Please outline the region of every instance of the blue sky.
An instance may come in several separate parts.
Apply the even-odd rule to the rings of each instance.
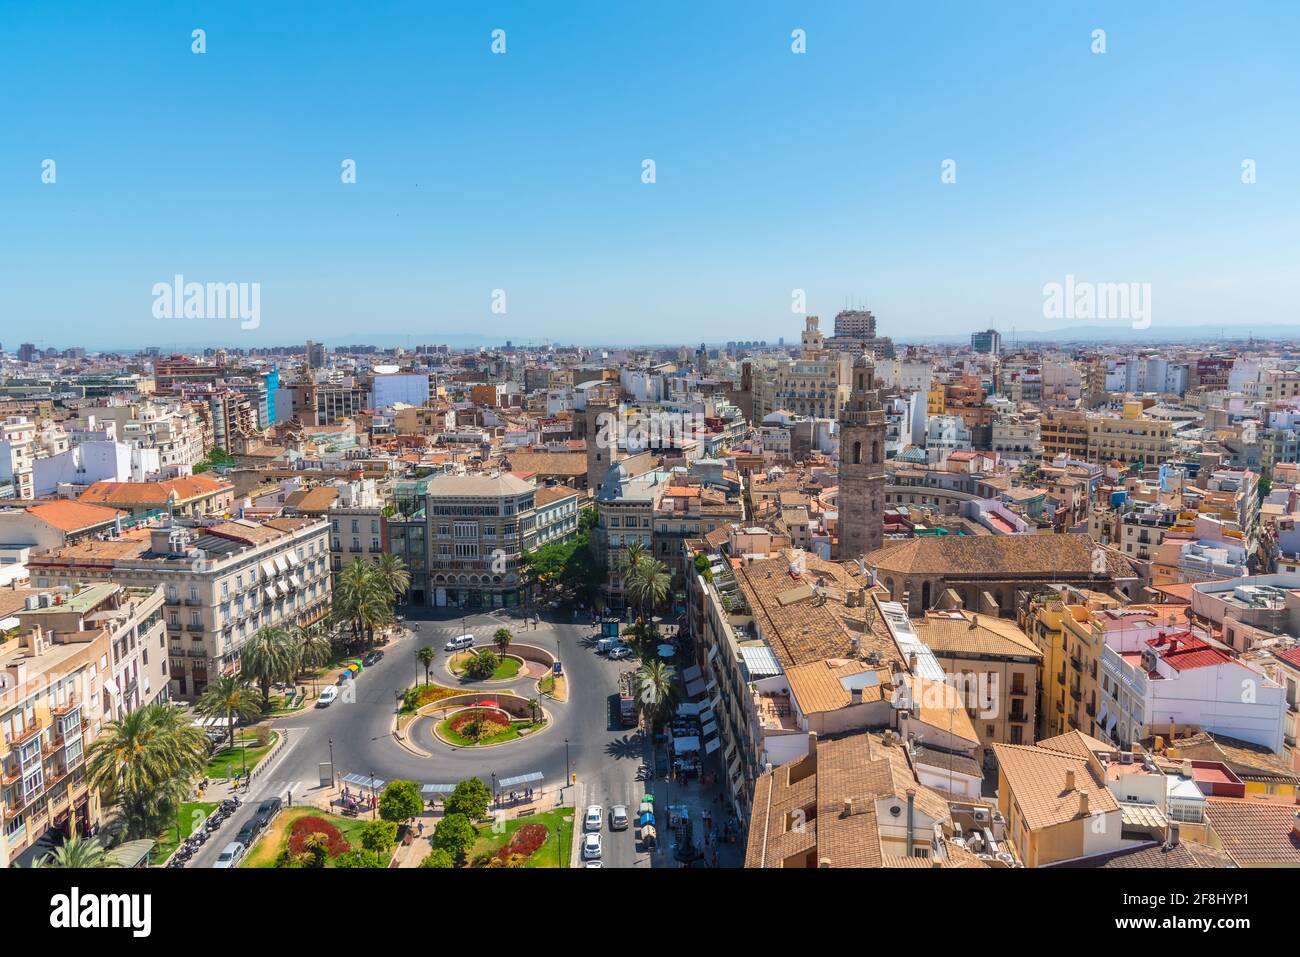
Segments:
[[[1123,3],[436,3],[157,3],[0,3],[0,343],[100,347],[286,344],[310,337],[361,341],[386,333],[430,343],[457,332],[565,342],[690,342],[799,336],[790,290],[806,289],[809,311],[828,319],[850,299],[874,309],[884,335],[960,334],[982,327],[1044,329],[1042,285],[1077,278],[1151,283],[1153,324],[1246,328],[1296,320],[1300,160],[1297,4]],[[153,319],[151,287],[179,273],[194,281],[261,283],[261,327],[243,332],[234,321]],[[506,30],[507,54],[490,53],[492,29]],[[807,31],[807,54],[790,52],[792,29]],[[340,163],[356,160],[357,184],[341,184]],[[192,29],[206,29],[207,53],[191,53]],[[1256,160],[1258,183],[1242,185],[1241,162]],[[957,183],[940,183],[943,160],[957,161]],[[1093,29],[1106,30],[1106,54],[1089,51]],[[41,162],[57,161],[57,183],[41,183]],[[506,314],[491,313],[492,290],[506,290]],[[656,161],[657,183],[640,182],[644,158]]]

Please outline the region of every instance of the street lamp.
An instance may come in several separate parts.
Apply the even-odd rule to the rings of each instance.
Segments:
[[[569,747],[569,739],[565,738],[566,756],[566,767],[564,783],[562,787],[562,790],[569,785],[572,779],[571,763]]]
[[[375,794],[375,777],[373,771],[370,774],[370,778],[372,798],[372,820],[376,819],[377,806],[377,802]]]
[[[332,738],[328,739],[330,758],[331,780],[331,788],[335,786],[336,777],[332,742]]]
[[[494,809],[498,802],[497,792],[496,777],[494,772],[490,770],[490,774],[492,785],[491,789]]]

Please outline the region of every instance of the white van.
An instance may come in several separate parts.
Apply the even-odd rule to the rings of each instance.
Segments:
[[[315,707],[320,708],[327,707],[337,699],[339,693],[337,686],[329,685],[322,689],[316,702]]]
[[[443,649],[446,651],[454,651],[468,649],[474,645],[474,636],[470,634],[463,634],[448,641]]]

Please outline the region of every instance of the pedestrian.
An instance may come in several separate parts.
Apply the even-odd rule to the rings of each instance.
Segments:
[[[417,822],[417,836],[422,837],[424,828],[424,825],[422,821]]]

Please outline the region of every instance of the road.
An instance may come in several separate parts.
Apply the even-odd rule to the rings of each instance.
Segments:
[[[255,778],[241,807],[193,857],[188,866],[210,867],[222,849],[251,817],[258,802],[273,796],[300,801],[319,787],[318,765],[333,758],[338,774],[358,774],[386,781],[399,778],[446,785],[476,775],[486,782],[541,771],[549,799],[566,780],[566,760],[577,775],[578,785],[563,787],[562,802],[577,806],[577,827],[586,804],[597,803],[605,809],[603,861],[605,867],[651,866],[650,856],[638,851],[633,830],[610,832],[607,813],[613,804],[624,803],[633,815],[645,787],[634,778],[644,752],[635,735],[620,727],[617,717],[617,675],[636,661],[610,662],[595,653],[593,631],[589,623],[544,619],[538,630],[525,629],[522,620],[501,611],[466,616],[438,615],[436,609],[421,609],[423,617],[408,616],[406,634],[385,646],[385,659],[362,672],[355,684],[355,698],[278,719],[271,726],[288,732],[287,744]],[[493,748],[453,748],[433,739],[429,720],[411,725],[411,741],[432,755],[423,758],[399,744],[393,736],[397,692],[424,678],[424,669],[415,656],[417,648],[431,644],[438,653],[429,673],[432,681],[449,686],[457,684],[445,669],[447,638],[473,632],[479,645],[489,644],[493,631],[503,626],[511,628],[517,642],[543,647],[560,658],[568,681],[569,701],[560,703],[537,695],[527,680],[485,687],[536,697],[551,715],[551,724],[536,737]]]

